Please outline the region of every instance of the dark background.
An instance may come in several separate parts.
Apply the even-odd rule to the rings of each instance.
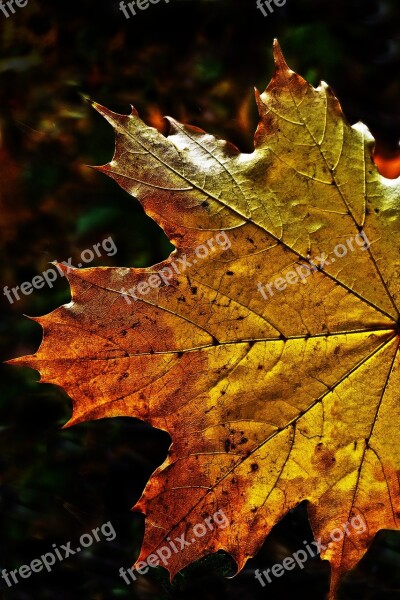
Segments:
[[[376,160],[384,174],[393,177],[400,174],[398,143],[400,136],[400,12],[398,0],[289,0],[266,19],[256,7],[256,0],[172,0],[154,5],[127,20],[118,8],[119,0],[64,2],[32,0],[8,19],[0,12],[0,209],[1,287],[19,285],[50,267],[53,259],[78,261],[81,252],[111,235],[119,251],[113,258],[104,254],[89,265],[148,266],[167,257],[172,248],[159,227],[144,214],[138,202],[103,175],[84,166],[102,164],[111,159],[114,145],[112,128],[82,100],[82,93],[117,111],[127,113],[132,102],[146,122],[164,131],[163,115],[168,114],[236,143],[242,151],[250,151],[257,120],[252,87],[265,88],[272,73],[272,39],[278,36],[289,65],[316,85],[322,78],[333,86],[351,123],[361,120],[368,125],[377,141]],[[233,580],[223,577],[234,572],[234,562],[222,552],[186,568],[170,586],[166,571],[157,568],[128,587],[117,574],[121,566],[129,567],[137,556],[143,532],[143,516],[130,512],[153,470],[164,460],[170,441],[169,436],[129,417],[98,421],[60,430],[71,414],[71,401],[60,388],[38,382],[38,372],[4,365],[0,367],[0,568],[14,569],[71,540],[74,548],[82,534],[110,520],[118,534],[115,541],[96,543],[86,551],[55,566],[52,573],[38,573],[9,589],[0,579],[0,597],[9,600],[205,599],[323,598],[329,583],[328,563],[310,559],[303,570],[289,571],[277,584],[261,588],[252,571],[267,568],[301,547],[303,538],[312,539],[304,503],[278,524],[255,559]],[[69,301],[68,284],[60,278],[53,287],[37,290],[11,305],[1,293],[0,339],[2,360],[36,351],[41,339],[41,328],[23,315],[42,315]],[[400,599],[400,533],[381,532],[359,567],[346,578],[339,598]]]

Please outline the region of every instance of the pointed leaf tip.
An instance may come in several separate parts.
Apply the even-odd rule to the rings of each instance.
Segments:
[[[51,261],[50,264],[54,265],[58,270],[63,272],[67,277],[71,270],[71,269],[75,267],[67,265],[66,265],[57,261],[58,260],[53,260],[55,261]]]
[[[3,361],[3,364],[7,365],[25,367],[33,368],[36,368],[31,366],[33,358],[34,359],[35,359],[35,355],[28,355],[30,356],[17,357]]]
[[[130,106],[131,108],[131,116],[139,116],[139,114],[136,108],[131,104]]]
[[[278,39],[275,38],[273,44],[273,52],[275,65],[278,70],[289,70],[289,68],[286,62],[279,43]]]
[[[93,102],[90,98],[90,97],[83,93],[79,92],[79,94],[82,100],[91,105],[93,104]]]

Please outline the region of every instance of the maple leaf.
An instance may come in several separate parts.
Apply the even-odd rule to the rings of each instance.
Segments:
[[[399,309],[400,181],[382,178],[372,160],[373,139],[363,124],[349,126],[333,93],[324,82],[316,89],[287,67],[278,44],[274,44],[276,71],[264,94],[255,93],[260,116],[253,153],[248,154],[196,128],[170,120],[171,132],[167,137],[142,122],[134,109],[125,117],[93,104],[116,130],[116,150],[112,161],[100,169],[141,202],[146,212],[164,229],[176,249],[167,260],[150,268],[89,268],[68,273],[73,301],[36,320],[44,327],[44,339],[37,354],[12,361],[39,370],[43,381],[63,386],[73,400],[73,416],[67,425],[105,417],[134,416],[170,433],[173,442],[167,460],[153,473],[136,508],[146,514],[145,535],[139,562],[220,510],[229,519],[229,527],[216,527],[170,556],[167,567],[172,576],[193,560],[221,549],[231,554],[240,569],[257,552],[269,531],[288,511],[306,499],[314,537],[322,542],[321,558],[329,559],[332,569],[330,597],[334,597],[341,576],[361,559],[378,529],[399,527],[399,471],[398,432],[400,413]],[[332,543],[332,531],[361,517],[366,530]],[[307,276],[294,281],[293,270],[299,274],[317,264]],[[209,249],[208,258],[200,259],[199,247]],[[346,254],[335,250],[354,240]],[[315,263],[320,256],[333,258]]]

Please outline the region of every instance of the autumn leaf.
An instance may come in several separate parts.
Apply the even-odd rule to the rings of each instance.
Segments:
[[[374,161],[378,168],[381,174],[388,178],[396,178],[400,176],[400,152],[398,152],[392,156],[385,155],[383,152],[379,153],[375,152],[374,155]]]
[[[73,415],[68,425],[106,417],[133,416],[169,433],[173,441],[167,460],[153,473],[136,508],[146,514],[146,531],[139,562],[221,510],[230,525],[210,528],[205,535],[171,554],[167,567],[172,576],[195,559],[222,549],[230,553],[240,569],[257,552],[270,530],[288,511],[306,499],[314,537],[324,545],[320,555],[332,565],[331,594],[333,598],[341,577],[362,558],[377,531],[399,527],[399,475],[398,430],[400,420],[399,299],[400,246],[399,181],[382,178],[372,160],[373,140],[364,124],[349,126],[331,89],[323,82],[315,89],[287,67],[279,47],[275,42],[275,75],[263,95],[255,92],[260,118],[251,155],[194,127],[170,120],[170,133],[167,137],[142,122],[134,109],[127,117],[92,104],[116,130],[116,150],[112,161],[100,169],[141,202],[146,212],[164,229],[176,249],[167,260],[150,268],[89,268],[68,273],[73,301],[37,320],[44,328],[44,339],[37,354],[12,361],[39,370],[43,381],[63,386],[73,400]],[[366,529],[332,542],[332,531],[361,518]]]

